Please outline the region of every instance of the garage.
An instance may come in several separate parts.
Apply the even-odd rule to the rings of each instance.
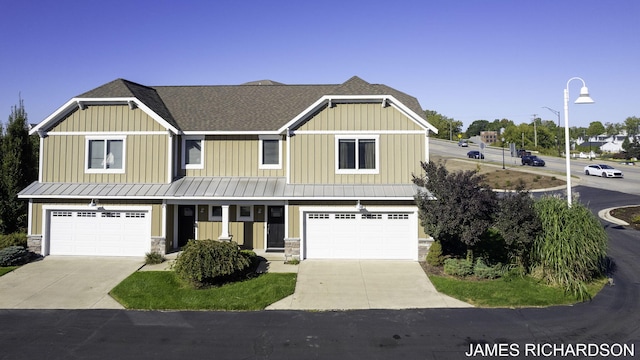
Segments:
[[[150,251],[150,217],[148,211],[105,211],[83,210],[53,210],[48,212],[49,220],[49,255],[84,255],[107,256],[143,256]]]
[[[305,258],[312,259],[398,259],[417,260],[417,250],[418,246],[417,233],[417,220],[415,212],[306,212],[305,217]]]

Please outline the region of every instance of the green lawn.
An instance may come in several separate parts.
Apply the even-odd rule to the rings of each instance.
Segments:
[[[540,283],[530,277],[489,280],[483,281],[468,281],[444,276],[430,275],[429,277],[436,288],[440,292],[476,306],[485,307],[541,307],[576,303],[576,299],[570,294],[565,293],[562,289],[548,286]],[[593,296],[599,292],[606,282],[606,279],[601,279],[588,285],[589,293]]]
[[[0,267],[0,276],[2,276],[18,268],[18,266],[11,266],[7,267]]]
[[[159,310],[262,310],[267,306],[293,293],[295,288],[296,274],[292,273],[269,273],[263,274],[256,278],[206,289],[194,289],[182,283],[173,271],[149,271],[134,273],[113,289],[110,294],[126,308],[130,309]]]

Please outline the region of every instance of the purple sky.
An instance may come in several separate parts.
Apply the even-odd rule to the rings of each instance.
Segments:
[[[72,97],[117,78],[123,78],[146,85],[221,85],[268,79],[290,84],[310,84],[341,83],[356,75],[371,83],[383,83],[417,97],[423,107],[464,122],[466,128],[473,120],[509,118],[517,123],[530,122],[534,113],[546,120],[558,120],[545,106],[563,112],[563,90],[571,77],[578,76],[584,79],[596,104],[590,105],[573,105],[582,83],[571,81],[570,126],[587,126],[590,121],[622,123],[628,116],[640,116],[640,96],[636,89],[640,84],[640,1],[566,0],[516,1],[512,0],[320,1],[273,1],[114,0],[104,1],[82,0],[4,1],[0,9],[0,119],[5,123],[20,93],[31,123],[40,122]]]

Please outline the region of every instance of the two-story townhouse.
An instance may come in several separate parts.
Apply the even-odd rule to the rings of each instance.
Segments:
[[[177,250],[191,239],[233,240],[244,248],[280,251],[302,258],[416,259],[427,236],[419,224],[412,175],[421,173],[420,161],[429,160],[429,133],[438,131],[426,121],[417,99],[393,88],[353,77],[341,85],[286,85],[270,81],[228,86],[144,86],[120,78],[73,98],[30,131],[40,136],[40,174],[37,180],[18,195],[29,200],[28,246],[39,254],[75,255],[142,256],[151,250],[163,253]]]

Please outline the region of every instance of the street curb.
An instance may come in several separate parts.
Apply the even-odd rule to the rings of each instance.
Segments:
[[[626,206],[622,206],[604,209],[599,211],[598,214],[599,217],[604,220],[615,224],[625,226],[629,226],[630,224],[620,219],[618,219],[614,217],[610,214],[611,211],[619,208],[636,207],[640,206],[640,205],[630,205]]]

